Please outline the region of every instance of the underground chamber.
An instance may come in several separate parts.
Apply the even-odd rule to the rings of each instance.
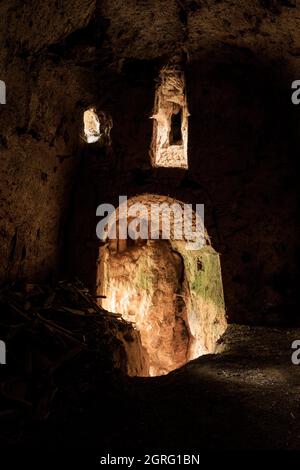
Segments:
[[[124,342],[127,355],[127,375],[148,376],[164,375],[182,366],[191,360],[203,355],[215,352],[218,339],[227,328],[220,261],[218,253],[214,250],[206,233],[203,247],[196,249],[189,249],[186,240],[175,240],[172,232],[169,239],[122,239],[110,239],[100,248],[97,275],[97,291],[101,306],[113,313],[118,313],[127,321],[132,322],[136,334],[129,343]],[[129,206],[137,201],[149,204],[154,201],[161,203],[174,203],[173,199],[152,195],[147,195],[129,200]]]

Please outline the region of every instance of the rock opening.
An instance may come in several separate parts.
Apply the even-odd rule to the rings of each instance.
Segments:
[[[170,240],[116,239],[108,240],[107,244],[100,248],[100,260],[98,272],[98,294],[106,297],[100,303],[108,311],[121,314],[124,319],[133,323],[140,336],[141,343],[144,349],[144,362],[142,371],[136,375],[162,376],[182,366],[190,360],[205,354],[215,352],[216,342],[226,328],[226,323],[219,255],[213,249],[207,236],[205,245],[200,250],[188,250],[185,240],[175,240],[173,231]],[[179,202],[162,196],[152,195],[143,195],[129,200],[129,206],[139,202],[150,205],[154,201],[164,204]],[[136,348],[136,355],[140,350]]]
[[[163,68],[160,74],[159,83],[156,91],[153,118],[152,164],[159,167],[188,168],[187,148],[188,142],[188,111],[184,75],[178,66],[170,66]]]

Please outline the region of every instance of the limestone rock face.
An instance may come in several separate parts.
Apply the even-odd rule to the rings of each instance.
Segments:
[[[163,375],[183,365],[189,360],[206,353],[214,352],[217,341],[226,328],[226,324],[221,277],[217,254],[209,254],[206,248],[202,254],[203,260],[202,268],[206,274],[199,277],[196,266],[200,259],[192,254],[183,256],[173,248],[168,241],[150,241],[146,243],[141,241],[122,253],[107,251],[104,256],[103,279],[101,290],[107,297],[101,304],[110,311],[121,313],[124,319],[133,322],[140,335],[142,344],[147,354],[148,375]],[[217,258],[215,264],[210,260],[211,256]],[[217,306],[217,298],[221,304]]]
[[[18,0],[0,1],[0,79],[7,84],[7,105],[0,105],[0,257],[0,282],[24,278],[31,280],[45,279],[53,274],[76,274],[91,287],[95,289],[99,242],[95,235],[95,215],[97,204],[115,202],[118,194],[133,196],[147,192],[168,195],[186,202],[204,203],[208,230],[215,250],[221,254],[224,294],[230,321],[245,323],[283,324],[298,319],[296,303],[299,265],[296,261],[298,246],[296,187],[299,146],[299,111],[290,101],[290,84],[300,77],[300,22],[299,5],[293,0],[234,0],[208,1],[198,0],[112,1],[79,0],[22,2]],[[153,132],[151,117],[154,111],[155,84],[161,70],[178,53],[185,57],[186,95],[189,112],[188,149],[189,172],[160,171],[152,167],[149,153]],[[84,111],[93,106],[113,117],[112,146],[107,152],[95,147],[88,148],[82,139]]]
[[[161,82],[156,91],[153,119],[154,121],[152,145],[152,157],[153,165],[159,167],[188,168],[187,156],[188,138],[188,111],[186,99],[184,73],[174,66],[170,68],[164,68],[160,75]]]
[[[186,316],[186,310],[183,304],[180,309],[177,295],[182,295],[182,289],[181,282],[183,267],[181,258],[170,250],[168,244],[158,242],[153,245],[145,245],[141,248],[135,247],[123,254],[112,256],[109,262],[109,284],[107,288],[107,298],[103,305],[110,305],[113,311],[121,313],[124,318],[134,323],[141,336],[142,343],[149,355],[149,375],[160,375],[180,366],[186,362],[188,352],[189,334]]]

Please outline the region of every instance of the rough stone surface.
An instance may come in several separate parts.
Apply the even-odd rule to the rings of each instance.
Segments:
[[[65,449],[67,444],[85,451],[100,444],[107,453],[119,455],[125,449],[132,455],[149,452],[174,454],[174,449],[183,453],[201,453],[205,451],[236,450],[298,450],[300,445],[299,404],[300,379],[298,367],[291,363],[291,342],[300,337],[300,329],[287,329],[230,325],[220,345],[224,353],[202,357],[165,376],[153,378],[132,378],[112,389],[100,401],[98,396],[103,396],[103,384],[87,397],[84,393],[79,405],[72,393],[67,404],[51,414],[47,428],[36,423],[26,423],[16,437],[16,429],[8,422],[0,438],[0,444],[4,449],[11,443],[10,436],[14,437],[21,448],[32,449],[48,447],[50,442]],[[77,383],[77,370],[71,370],[71,378]]]
[[[205,244],[201,249],[190,250],[187,241],[175,239],[176,223],[172,222],[170,231],[171,241],[161,240],[110,240],[100,250],[97,281],[97,293],[107,298],[101,304],[110,311],[121,313],[124,318],[134,322],[140,334],[142,343],[148,355],[149,375],[162,375],[201,355],[215,352],[216,343],[227,327],[221,271],[219,256],[210,245],[209,237],[205,234]],[[166,204],[170,207],[176,201],[152,194],[130,199],[128,203],[128,213],[136,202],[143,203],[148,215],[148,225],[151,225],[151,203]],[[117,216],[117,227],[123,212],[118,207]],[[166,212],[162,211],[162,220]]]
[[[299,50],[300,46],[299,7],[294,1],[269,0],[241,1],[177,1],[109,2],[80,1],[48,2],[0,1],[0,79],[7,83],[7,104],[0,107],[1,197],[1,281],[18,277],[43,278],[66,268],[66,258],[73,260],[70,271],[82,277],[92,288],[95,284],[98,247],[94,234],[96,206],[102,202],[115,202],[116,194],[137,195],[148,191],[172,196],[183,201],[205,203],[207,227],[214,248],[220,253],[225,299],[230,320],[251,323],[281,324],[298,321],[296,280],[299,264],[295,261],[298,250],[296,189],[299,147],[299,112],[290,102],[290,83],[300,75]],[[189,111],[189,172],[164,171],[151,168],[149,153],[152,135],[151,116],[153,109],[155,82],[163,65],[178,51],[186,55],[186,80]],[[105,153],[99,148],[85,149],[81,138],[83,110],[93,104],[113,117],[112,148]]]
[[[188,135],[188,111],[186,99],[185,80],[183,73],[177,65],[177,67],[163,68],[160,75],[160,83],[156,91],[153,117],[154,123],[152,145],[152,157],[153,165],[159,167],[184,168],[188,167],[187,157]],[[177,142],[172,141],[173,137],[172,120],[176,117],[180,123],[180,128],[178,131]]]
[[[170,250],[168,243],[160,242],[155,242],[150,245],[145,245],[141,248],[135,247],[123,253],[109,256],[107,270],[108,281],[104,292],[108,298],[102,304],[109,305],[112,311],[121,313],[123,317],[129,321],[133,321],[141,336],[141,341],[147,352],[149,366],[148,375],[162,375],[186,363],[188,358],[190,336],[186,308],[183,301],[180,309],[179,296],[183,294],[182,282],[183,266],[181,257]]]

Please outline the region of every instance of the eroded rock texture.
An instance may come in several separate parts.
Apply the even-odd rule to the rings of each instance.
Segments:
[[[123,252],[109,250],[102,254],[103,264],[103,277],[100,281],[99,292],[106,295],[103,306],[113,312],[120,312],[123,318],[133,323],[141,338],[141,342],[147,354],[148,376],[163,375],[183,365],[190,360],[202,355],[215,352],[218,339],[226,329],[226,324],[220,266],[218,256],[210,247],[206,247],[195,254],[184,250],[183,246],[179,243],[173,247],[168,241],[150,241],[145,243],[138,242]],[[142,372],[136,375],[144,375],[145,367]]]
[[[112,311],[119,312],[129,321],[134,322],[137,329],[140,333],[142,342],[148,354],[149,362],[149,375],[160,375],[168,372],[186,363],[188,359],[188,355],[190,335],[185,304],[183,298],[183,262],[179,254],[171,251],[167,242],[157,241],[140,247],[136,246],[122,254],[110,255],[108,261],[108,283],[106,288],[107,298],[103,305],[109,305]]]
[[[298,242],[296,189],[299,147],[299,110],[290,103],[290,83],[300,77],[300,7],[293,1],[270,0],[238,1],[159,0],[138,2],[84,0],[56,2],[6,0],[0,3],[0,79],[7,83],[7,104],[0,107],[1,237],[1,280],[21,278],[40,279],[56,273],[76,274],[93,288],[96,284],[99,243],[95,235],[97,205],[103,202],[117,203],[118,194],[136,195],[148,192],[171,196],[185,202],[205,204],[206,225],[215,250],[220,253],[225,298],[229,319],[240,322],[281,324],[297,320],[296,287]],[[162,67],[179,51],[184,58],[189,118],[188,171],[151,168],[149,152],[151,143],[155,82]],[[83,111],[92,105],[113,116],[112,148],[87,147],[81,138]]]
[[[215,352],[217,342],[227,327],[220,261],[220,257],[212,247],[199,214],[192,210],[185,214],[186,206],[171,198],[154,194],[144,194],[126,200],[126,208],[123,201],[110,218],[108,238],[100,249],[97,267],[97,293],[101,304],[110,311],[121,313],[125,319],[133,322],[148,357],[147,365],[149,375],[163,375],[193,359],[201,355]],[[135,222],[133,218],[135,209],[144,220],[137,225],[144,225],[144,236],[137,232],[138,239],[124,239],[122,233],[130,233],[131,224]],[[150,234],[157,239],[149,239]]]

